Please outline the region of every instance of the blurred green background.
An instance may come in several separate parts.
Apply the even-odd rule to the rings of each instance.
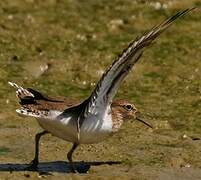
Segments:
[[[31,118],[23,118],[16,115],[15,110],[18,106],[14,91],[7,82],[12,81],[25,87],[31,87],[51,96],[63,96],[83,99],[88,97],[104,71],[130,42],[132,40],[166,18],[181,10],[194,6],[201,7],[201,0],[162,0],[158,1],[134,0],[101,0],[97,1],[91,0],[47,0],[43,1],[37,0],[2,0],[0,4],[0,138],[0,165],[6,163],[27,163],[32,159],[34,151],[34,135],[40,129],[36,121]],[[130,100],[141,112],[143,118],[154,126],[153,132],[137,122],[125,124],[118,134],[104,142],[93,145],[81,146],[73,157],[78,161],[97,161],[120,160],[123,164],[109,166],[105,165],[93,167],[89,170],[89,175],[83,176],[75,175],[70,178],[113,178],[118,176],[126,178],[149,179],[159,178],[163,179],[183,177],[201,177],[201,129],[201,17],[200,8],[179,19],[157,39],[155,44],[148,48],[141,59],[123,83],[116,97]],[[47,161],[66,160],[66,152],[70,149],[70,144],[51,136],[46,136],[41,141],[41,161]],[[8,172],[0,172],[0,179],[25,178],[24,172],[16,172],[12,175]],[[64,173],[56,174],[47,178],[58,176],[63,179],[70,175]],[[39,173],[29,172],[32,178],[37,178]]]

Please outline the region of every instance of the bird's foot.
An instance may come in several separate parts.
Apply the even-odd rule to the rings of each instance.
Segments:
[[[69,168],[71,173],[87,173],[89,171],[90,167],[90,165],[89,164],[81,163],[82,164],[77,165],[79,164],[75,165],[76,164],[70,164],[70,167]]]
[[[70,163],[70,167],[69,168],[71,173],[77,173],[77,171],[75,165],[72,163]]]
[[[35,160],[32,160],[28,166],[28,167],[25,168],[25,170],[32,171],[37,171],[38,169],[38,160],[34,159]]]
[[[83,163],[80,164],[76,169],[77,172],[80,173],[87,173],[89,170],[91,166],[89,165],[91,164],[87,164],[83,162]]]

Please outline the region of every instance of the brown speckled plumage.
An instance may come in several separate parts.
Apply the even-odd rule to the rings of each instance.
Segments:
[[[43,95],[39,92],[32,89],[31,91],[35,95],[28,98],[21,93],[19,97],[20,103],[23,109],[26,109],[27,112],[29,112],[33,113],[37,115],[41,114],[45,116],[47,116],[49,111],[52,110],[64,111],[64,110],[77,105],[81,103],[81,101],[74,99],[62,97],[48,97]],[[135,112],[137,111],[133,104],[128,103],[126,100],[114,100],[111,106],[112,119],[113,125],[113,130],[114,132],[118,131],[118,130],[123,123],[125,121],[135,117]],[[128,110],[125,105],[129,105],[132,106],[132,109]],[[28,88],[24,90],[30,90],[30,88]]]
[[[112,111],[113,130],[114,132],[118,131],[121,126],[123,123],[123,122],[131,119],[135,119],[137,110],[134,105],[129,103],[128,101],[124,100],[114,100],[111,107]],[[132,107],[129,109],[126,107],[128,106]]]
[[[48,97],[43,95],[39,92],[30,88],[23,88],[14,83],[10,83],[13,87],[18,88],[17,89],[16,93],[22,107],[22,115],[23,113],[24,108],[25,109],[27,113],[32,113],[36,115],[41,115],[47,116],[49,111],[52,110],[57,110],[62,112],[63,111],[71,107],[73,107],[80,104],[82,102],[78,100],[70,98],[62,97]],[[111,105],[112,122],[113,132],[117,132],[123,123],[124,121],[135,118],[135,114],[137,110],[134,105],[125,100],[114,100]],[[127,108],[127,106],[130,106],[130,109]]]

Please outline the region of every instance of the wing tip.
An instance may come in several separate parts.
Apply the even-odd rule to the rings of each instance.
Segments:
[[[16,89],[16,93],[18,97],[22,94],[26,95],[24,96],[29,96],[34,97],[34,94],[32,93],[27,89],[20,86],[13,82],[9,81],[8,80],[8,84]]]
[[[21,116],[27,116],[28,114],[24,111],[26,110],[20,109],[16,109],[16,112]]]
[[[196,9],[198,8],[195,6],[194,6],[190,8],[187,8],[177,13],[176,14],[176,18],[180,16],[182,16],[190,12],[191,11],[195,10]]]
[[[19,115],[24,116],[28,116],[38,118],[40,118],[40,114],[29,111],[27,110],[29,109],[23,108],[19,109],[16,109],[16,111]]]
[[[17,87],[17,84],[10,81],[8,81],[8,84],[13,87]]]

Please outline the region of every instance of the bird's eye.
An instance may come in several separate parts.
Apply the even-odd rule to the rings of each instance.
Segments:
[[[130,111],[134,109],[133,108],[132,105],[128,104],[124,106],[126,107],[126,109]]]

